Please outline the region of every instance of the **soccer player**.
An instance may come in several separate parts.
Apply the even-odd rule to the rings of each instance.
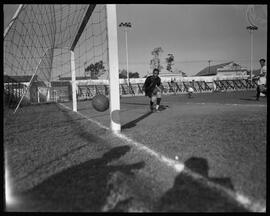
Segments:
[[[191,98],[194,92],[194,88],[193,90],[192,86],[189,86],[188,89],[188,97]]]
[[[256,100],[259,100],[261,92],[262,93],[266,94],[265,88],[266,89],[267,87],[267,69],[265,63],[265,59],[260,59],[259,61],[261,66],[260,75],[259,73],[258,78]]]
[[[144,93],[145,91],[145,96],[148,96],[150,99],[150,110],[153,111],[159,111],[159,108],[161,100],[161,94],[162,86],[160,77],[157,75],[159,75],[159,71],[158,69],[154,69],[153,71],[153,75],[147,77],[144,83],[143,88]],[[156,103],[156,107],[154,109],[154,103]]]
[[[188,97],[191,98],[194,92],[193,85],[194,87],[194,82],[196,81],[192,80],[192,84],[189,83],[188,86]]]

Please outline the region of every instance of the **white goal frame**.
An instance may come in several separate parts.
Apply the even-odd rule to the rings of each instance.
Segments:
[[[119,81],[119,77],[118,70],[119,72],[118,51],[117,24],[116,4],[106,4],[106,12],[107,18],[106,22],[107,26],[108,45],[109,77],[109,82],[110,92],[109,96],[110,104],[110,108],[111,130],[117,133],[121,131],[120,116],[120,102]],[[88,7],[78,31],[70,48],[69,47],[70,52],[71,68],[72,98],[73,104],[72,102],[73,111],[77,113],[77,102],[76,91],[77,87],[76,78],[75,63],[74,50],[79,39],[96,5],[88,5]],[[8,26],[4,32],[4,38],[14,23],[14,22],[21,12],[24,5],[19,5],[19,6]],[[14,112],[15,114],[23,98],[26,94],[29,89],[34,76],[37,72],[37,67],[34,73],[26,90],[16,107]],[[40,58],[40,63],[42,60]]]

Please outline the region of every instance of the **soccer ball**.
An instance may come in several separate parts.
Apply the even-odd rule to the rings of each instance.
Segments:
[[[104,95],[101,94],[97,95],[93,98],[92,103],[93,108],[98,111],[101,112],[102,112],[106,111],[109,107],[109,99]]]
[[[191,87],[189,87],[188,90],[189,93],[193,93],[194,91],[195,90]]]

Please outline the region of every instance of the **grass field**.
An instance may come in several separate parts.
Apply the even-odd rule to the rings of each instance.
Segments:
[[[158,113],[149,113],[148,98],[144,97],[122,97],[120,115],[123,135],[129,138],[129,142],[113,135],[106,128],[110,127],[109,110],[101,113],[93,109],[90,101],[82,101],[78,103],[78,115],[63,107],[71,107],[72,103],[39,105],[21,108],[15,116],[8,110],[4,110],[4,146],[13,192],[18,197],[20,201],[16,210],[35,211],[110,211],[173,211],[247,211],[232,200],[226,198],[220,193],[210,192],[193,182],[193,180],[174,171],[132,143],[138,143],[167,158],[174,160],[176,155],[192,173],[197,173],[209,181],[222,186],[227,190],[243,194],[253,202],[265,205],[266,201],[266,145],[267,101],[266,97],[256,102],[254,91],[231,92],[195,94],[190,100],[186,95],[164,96],[161,102],[163,109]],[[105,127],[101,128],[90,120],[97,121]],[[185,198],[178,195],[184,192],[189,195]],[[181,189],[178,184],[189,185]]]

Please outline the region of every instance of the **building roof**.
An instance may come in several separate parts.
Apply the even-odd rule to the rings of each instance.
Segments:
[[[216,75],[217,73],[217,69],[219,68],[223,68],[223,67],[232,63],[232,62],[233,61],[221,64],[210,66],[210,70],[208,65],[207,67],[206,67],[195,75],[196,76],[209,76]]]
[[[236,71],[247,71],[247,68],[243,67],[239,64],[233,62],[229,64],[222,67],[223,68],[219,68],[218,67],[217,72],[222,72],[226,71],[224,72],[233,71],[231,72]]]
[[[159,73],[159,77],[177,77],[181,76],[182,78],[182,73],[176,72],[171,72],[167,71],[169,72],[161,72]]]

